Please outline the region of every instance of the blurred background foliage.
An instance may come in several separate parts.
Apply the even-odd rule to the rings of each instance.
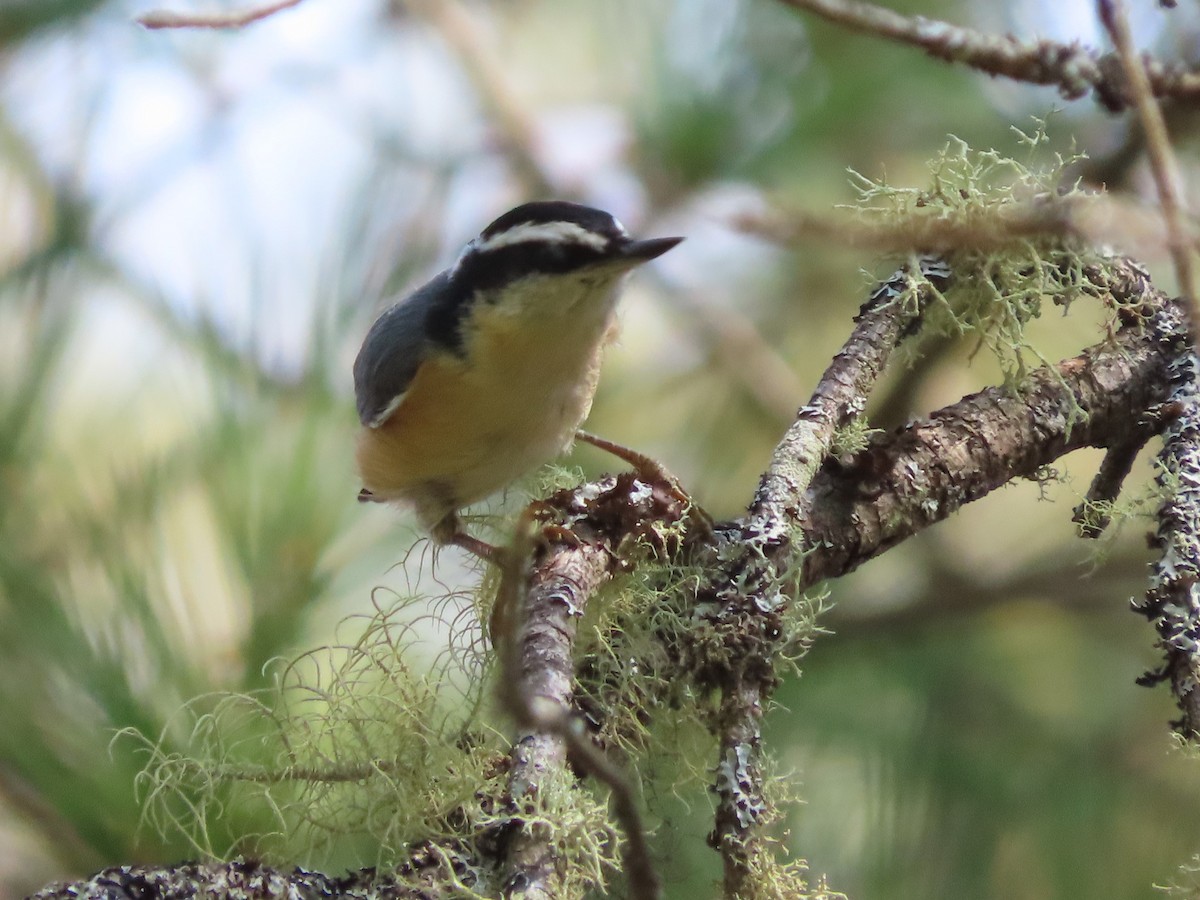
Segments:
[[[132,780],[144,760],[112,734],[129,725],[156,736],[183,702],[209,691],[263,687],[269,661],[329,641],[344,616],[370,611],[375,586],[406,590],[430,569],[403,563],[418,536],[404,516],[355,504],[350,362],[368,323],[387,297],[434,273],[494,214],[545,190],[614,210],[637,234],[687,234],[688,242],[634,279],[589,428],[661,457],[718,517],[742,510],[777,437],[845,335],[870,279],[890,263],[831,244],[780,249],[730,227],[735,215],[776,204],[822,213],[853,198],[846,168],[916,187],[950,132],[978,147],[1017,152],[1010,128],[1056,106],[1053,93],[982,78],[800,16],[767,0],[498,0],[468,4],[465,23],[436,1],[313,0],[240,32],[143,32],[130,19],[151,4],[112,0],[0,0],[0,847],[0,892],[10,896],[116,862],[178,860],[189,847],[140,827]],[[1200,785],[1194,763],[1172,749],[1167,692],[1136,688],[1134,678],[1156,661],[1150,629],[1126,605],[1143,588],[1145,522],[1129,521],[1098,549],[1075,538],[1069,517],[1099,459],[1080,453],[1048,485],[1014,484],[834,585],[825,635],[780,692],[767,738],[804,803],[789,811],[787,844],[854,899],[1148,897],[1200,848]],[[997,372],[963,343],[944,342],[912,369],[891,372],[872,413],[892,425],[989,383]],[[1090,2],[909,0],[891,6],[978,27],[1099,43]],[[1081,101],[1052,117],[1051,136],[1090,154],[1080,173],[1141,202],[1148,180],[1128,123]],[[656,836],[674,897],[714,891],[707,799],[697,795],[673,806]],[[1145,2],[1135,24],[1145,46],[1186,62],[1200,40],[1197,10],[1155,11]],[[1036,326],[1041,352],[1057,359],[1097,339],[1098,312],[1080,308]],[[1162,252],[1120,219],[1104,237],[1139,253],[1169,287]],[[1186,169],[1195,170],[1192,122],[1175,116]],[[613,463],[583,447],[572,461],[594,475]],[[435,576],[450,584],[470,579],[446,553]]]

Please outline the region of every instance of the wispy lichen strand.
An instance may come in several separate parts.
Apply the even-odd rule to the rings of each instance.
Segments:
[[[212,859],[227,856],[231,836],[238,851],[273,859],[341,866],[371,864],[395,869],[396,881],[431,879],[479,893],[497,892],[500,875],[488,860],[517,817],[544,835],[567,870],[571,890],[578,894],[580,881],[595,885],[616,865],[615,843],[603,798],[573,784],[547,785],[512,809],[507,741],[481,712],[479,699],[489,682],[477,622],[459,598],[432,599],[414,596],[364,619],[363,637],[354,645],[308,653],[282,670],[279,688],[256,696],[234,695],[200,698],[181,711],[179,724],[156,742],[144,742],[152,757],[141,778],[149,826],[185,835],[199,853]],[[423,676],[407,665],[432,629],[446,645]],[[224,835],[221,824],[236,810],[235,821],[260,823],[255,834]]]

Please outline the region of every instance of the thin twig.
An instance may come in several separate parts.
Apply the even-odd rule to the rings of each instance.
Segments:
[[[489,47],[472,15],[456,0],[407,0],[407,7],[432,25],[454,52],[468,78],[482,100],[501,138],[501,143],[521,182],[521,192],[527,196],[554,196],[557,192],[547,173],[535,156],[536,132],[531,116],[519,99],[507,69]],[[178,28],[239,28],[298,4],[302,0],[278,0],[272,3],[239,11],[183,13],[165,10],[152,11],[137,18],[138,23],[149,29]]]
[[[946,22],[918,16],[910,18],[887,8],[856,0],[779,0],[786,5],[810,12],[850,29],[918,47],[938,59],[969,66],[983,72],[1033,84],[1056,86],[1065,99],[1077,99],[1091,90],[1100,102],[1113,111],[1122,110],[1129,100],[1119,63],[1109,55],[1076,43],[1064,44],[1048,40],[1022,41],[1011,35],[986,34]],[[1195,99],[1200,96],[1200,74],[1152,62],[1147,73],[1153,96]]]
[[[1161,109],[1156,101],[1146,63],[1136,52],[1123,0],[1099,0],[1098,5],[1100,17],[1113,42],[1125,73],[1146,141],[1146,148],[1168,234],[1168,243],[1176,271],[1180,290],[1192,308],[1194,320],[1200,322],[1200,316],[1195,315],[1197,299],[1193,259],[1193,245],[1186,222],[1182,180]]]
[[[1158,404],[1130,430],[1109,446],[1083,501],[1073,509],[1072,521],[1078,525],[1080,536],[1094,539],[1100,537],[1111,522],[1111,506],[1117,499],[1138,455],[1148,442],[1182,411],[1179,403]]]
[[[278,0],[261,6],[225,12],[199,12],[187,13],[164,10],[157,10],[145,13],[134,20],[147,29],[186,28],[200,28],[219,29],[240,28],[259,20],[269,17],[281,11],[298,5],[302,0]]]

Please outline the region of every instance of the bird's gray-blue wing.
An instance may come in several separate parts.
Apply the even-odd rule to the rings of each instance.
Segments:
[[[444,295],[448,273],[442,272],[408,297],[386,310],[370,328],[354,363],[353,372],[358,413],[363,426],[378,427],[395,411],[429,351],[428,317],[430,311]]]

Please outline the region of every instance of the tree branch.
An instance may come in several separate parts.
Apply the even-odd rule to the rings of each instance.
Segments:
[[[786,5],[810,12],[844,27],[922,49],[932,57],[953,63],[960,63],[993,76],[997,75],[1032,84],[1055,86],[1066,100],[1078,99],[1090,90],[1099,102],[1114,113],[1127,107],[1132,97],[1118,57],[1076,44],[1064,44],[1047,40],[1021,41],[1011,35],[991,35],[921,16],[907,17],[881,6],[856,0],[779,0]],[[1200,96],[1200,74],[1146,59],[1145,69],[1151,91],[1155,97],[1194,100]]]
[[[534,558],[530,510],[522,517],[511,547],[504,552],[502,579],[493,622],[503,623],[503,633],[493,634],[501,656],[500,700],[524,731],[513,744],[509,777],[511,797],[520,819],[522,803],[536,800],[541,782],[565,776],[568,758],[580,770],[604,783],[611,791],[614,813],[625,834],[624,863],[631,896],[639,900],[656,900],[661,891],[633,786],[623,772],[595,745],[574,714],[575,659],[573,655],[577,621],[594,593],[609,580],[617,566],[617,549],[631,521],[679,521],[688,511],[676,496],[638,481],[631,473],[608,479],[600,489],[594,484],[558,494],[551,502],[563,515],[563,522],[550,527],[551,542],[529,572],[524,562]],[[546,829],[524,825],[509,840],[504,858],[506,896],[557,898],[558,860]]]
[[[1200,741],[1200,627],[1200,427],[1200,359],[1197,355],[1194,335],[1181,327],[1169,343],[1164,339],[1164,349],[1168,354],[1167,373],[1171,391],[1169,403],[1178,415],[1164,429],[1163,446],[1158,456],[1159,472],[1157,482],[1167,495],[1158,512],[1158,527],[1152,543],[1162,554],[1152,567],[1150,585],[1144,600],[1134,607],[1154,624],[1166,659],[1161,669],[1142,677],[1143,685],[1168,680],[1183,716],[1172,725],[1189,741]]]
[[[1095,206],[1100,198],[1071,195],[1064,197],[1046,197],[1025,203],[1019,203],[987,217],[948,217],[940,210],[929,215],[909,215],[894,221],[869,221],[853,215],[816,215],[802,210],[775,210],[743,212],[732,218],[731,227],[783,246],[794,247],[803,242],[818,241],[843,247],[853,247],[888,255],[913,253],[938,254],[968,248],[979,250],[1000,250],[1032,237],[1064,236],[1079,233],[1078,213],[1088,206]]]
[[[781,585],[797,548],[793,535],[803,535],[808,512],[805,494],[839,430],[863,413],[869,393],[893,349],[919,317],[933,281],[944,287],[950,272],[940,260],[923,260],[918,278],[906,266],[880,285],[860,311],[855,329],[776,448],[739,534],[733,538],[738,550],[724,556],[719,550],[707,587],[701,590],[695,604],[730,649],[700,676],[720,689],[721,701],[711,725],[719,744],[714,791],[718,798],[711,844],[723,855],[725,895],[738,897],[747,891],[755,860],[763,853],[761,827],[771,811],[763,792],[761,760],[761,719],[767,702],[777,683],[775,665],[788,631],[777,620],[786,601]]]
[[[950,270],[938,259],[922,259],[920,276],[913,276],[906,265],[878,287],[860,311],[853,332],[829,366],[807,404],[798,411],[796,419],[775,448],[768,468],[763,476],[750,509],[750,529],[756,538],[761,527],[754,520],[773,520],[803,527],[807,511],[805,497],[809,484],[828,452],[837,431],[865,412],[866,399],[896,345],[919,317],[932,283],[940,290],[948,286]]]
[[[298,868],[287,871],[249,860],[235,860],[230,862],[186,863],[165,867],[130,865],[104,869],[85,881],[68,884],[53,884],[30,896],[28,900],[119,900],[126,897],[142,900],[195,897],[244,897],[256,900],[293,900],[298,897],[342,898],[346,900],[370,900],[384,896],[398,900],[432,900],[457,896],[439,886],[447,880],[441,868],[454,858],[427,842],[414,847],[408,859],[395,866],[395,874],[388,875],[371,868],[335,877]],[[416,887],[410,879],[417,872],[423,872],[426,883]],[[458,875],[467,873],[464,865]]]
[[[519,827],[507,845],[504,885],[507,892],[530,898],[552,898],[558,895],[558,861],[547,827],[521,822],[522,813],[536,819],[533,807],[545,780],[563,780],[567,762],[565,731],[573,696],[574,662],[572,654],[577,623],[594,591],[608,578],[608,560],[602,547],[582,543],[574,548],[556,547],[530,576],[521,568],[507,568],[502,592],[517,592],[522,581],[529,577],[523,614],[513,618],[514,632],[505,639],[504,663],[499,686],[502,701],[524,731],[515,739],[510,756],[509,785]],[[507,553],[511,560],[526,560],[530,556],[513,548]]]
[[[257,7],[250,7],[239,11],[186,13],[163,10],[150,11],[136,18],[137,23],[148,29],[183,28],[202,28],[217,29],[240,28],[284,10],[298,5],[302,0],[279,0]]]
[[[1169,349],[1185,330],[1182,306],[1153,288],[1144,272],[1128,262],[1118,264],[1109,288],[1111,302],[1130,311],[1114,342],[1106,341],[1057,366],[1033,371],[1018,394],[999,386],[986,389],[887,435],[876,437],[848,466],[829,461],[813,482],[808,501],[810,514],[802,588],[846,573],[1016,477],[1034,477],[1040,468],[1078,448],[1120,446],[1128,437],[1129,423],[1167,399]],[[1139,303],[1148,317],[1136,311]]]

